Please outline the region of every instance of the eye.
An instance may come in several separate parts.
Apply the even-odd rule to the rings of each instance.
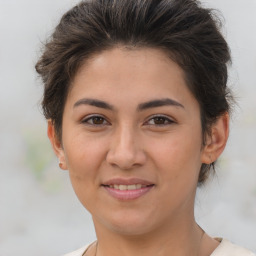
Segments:
[[[147,125],[151,125],[160,126],[169,125],[175,122],[171,119],[165,116],[159,115],[157,115],[152,117],[146,122]]]
[[[109,123],[103,116],[97,115],[93,115],[88,117],[87,117],[81,121],[83,122],[81,123],[95,126],[109,125]]]

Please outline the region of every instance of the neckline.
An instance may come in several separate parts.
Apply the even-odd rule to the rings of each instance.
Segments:
[[[220,246],[222,246],[224,241],[224,239],[222,238],[216,237],[217,238],[213,238],[220,243],[219,244],[216,248],[212,253],[210,256],[214,255],[214,254],[218,249],[219,251]],[[86,252],[94,245],[97,243],[97,240],[96,240],[87,246],[86,247],[84,251],[81,256],[85,256]]]

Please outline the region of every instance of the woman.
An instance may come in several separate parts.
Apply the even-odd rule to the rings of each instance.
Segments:
[[[48,124],[48,135],[59,161],[60,168],[69,171],[71,182],[78,198],[92,216],[98,241],[68,255],[95,255],[99,256],[118,255],[172,255],[185,256],[252,255],[254,254],[225,240],[211,238],[197,224],[194,217],[194,203],[197,186],[205,182],[216,161],[225,147],[229,131],[229,117],[231,98],[227,85],[227,64],[230,60],[228,45],[218,29],[218,23],[212,11],[201,7],[199,2],[194,0],[94,0],[81,2],[64,15],[48,43],[41,58],[36,65],[37,72],[41,75],[45,87],[42,105]]]

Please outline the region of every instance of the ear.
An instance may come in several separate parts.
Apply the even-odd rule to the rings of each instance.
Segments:
[[[216,161],[221,154],[225,148],[229,134],[229,114],[225,113],[217,119],[217,120],[212,126],[211,130],[211,134],[207,136],[206,143],[202,151],[201,158],[202,163],[209,164],[210,164]]]
[[[57,136],[55,130],[52,120],[48,120],[48,124],[47,133],[49,139],[52,145],[54,151],[59,160],[59,167],[64,170],[67,170],[67,166],[64,151],[62,145]]]

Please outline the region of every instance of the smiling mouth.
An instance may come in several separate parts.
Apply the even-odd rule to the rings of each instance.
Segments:
[[[109,185],[103,185],[104,187],[108,187],[114,189],[123,191],[128,190],[136,190],[145,188],[154,186],[154,184],[147,185],[139,184],[134,184],[128,185],[122,184],[118,185],[120,184],[113,184]]]
[[[109,184],[107,185],[105,184],[101,186],[107,191],[107,192],[110,196],[116,199],[123,201],[131,201],[139,198],[150,192],[155,185],[156,184],[127,184],[129,185],[123,184]]]

